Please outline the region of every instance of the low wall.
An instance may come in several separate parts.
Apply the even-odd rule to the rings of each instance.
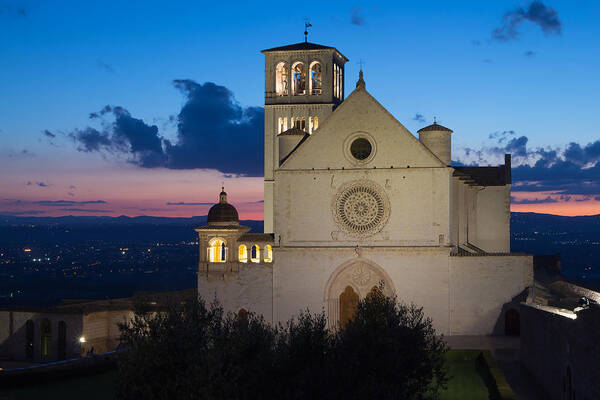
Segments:
[[[521,304],[521,360],[526,367],[544,388],[552,400],[573,399],[600,399],[600,370],[597,365],[600,359],[600,308],[595,307],[577,312],[577,318],[573,319],[552,311],[551,307],[538,308],[532,305]]]

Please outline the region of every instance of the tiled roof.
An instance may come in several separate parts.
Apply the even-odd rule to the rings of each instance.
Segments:
[[[301,42],[299,43],[276,47],[260,51],[264,53],[266,52],[283,51],[306,50],[318,50],[331,49],[335,49],[334,47],[326,46],[308,42]]]
[[[417,131],[418,133],[432,131],[437,131],[448,132],[452,133],[453,131],[450,129],[438,124],[435,121],[434,123],[421,129]]]
[[[453,167],[455,170],[453,175],[459,177],[463,180],[466,180],[478,186],[503,186],[511,183],[509,178],[506,173],[506,167],[502,165],[495,167],[469,167],[461,166]]]
[[[238,238],[238,242],[264,242],[273,243],[274,241],[274,234],[272,233],[246,233]]]
[[[297,135],[303,136],[308,132],[303,131],[303,130],[296,127],[293,127],[283,132],[278,134],[278,136]]]

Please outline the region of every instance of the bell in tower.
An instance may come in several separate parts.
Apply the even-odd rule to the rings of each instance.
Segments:
[[[273,182],[274,172],[289,153],[307,135],[311,135],[344,99],[344,66],[348,59],[335,48],[305,41],[299,43],[267,49],[262,51],[265,56],[265,148],[264,233],[273,233]]]

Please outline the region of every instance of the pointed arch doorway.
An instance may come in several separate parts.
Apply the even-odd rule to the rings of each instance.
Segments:
[[[325,292],[325,302],[328,320],[328,327],[331,329],[336,329],[345,325],[349,320],[353,318],[359,300],[369,295],[381,294],[391,296],[395,291],[391,280],[385,270],[370,260],[360,258],[344,263],[334,270],[329,279],[326,285]],[[383,289],[378,289],[381,284]]]

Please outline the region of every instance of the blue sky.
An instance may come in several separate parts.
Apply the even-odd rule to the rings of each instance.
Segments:
[[[465,148],[483,151],[485,161],[500,162],[499,152],[488,151],[502,143],[488,138],[491,133],[513,131],[506,140],[526,136],[529,150],[539,148],[563,150],[573,141],[582,147],[599,139],[600,89],[600,1],[537,1],[561,23],[558,28],[534,17],[518,19],[515,26],[516,37],[509,40],[496,40],[491,33],[512,15],[526,15],[534,1],[391,2],[303,2],[304,9],[280,2],[165,2],[20,1],[0,0],[0,164],[15,177],[1,196],[15,199],[18,182],[53,179],[55,187],[67,187],[65,164],[72,170],[86,166],[98,174],[121,168],[134,176],[153,172],[132,165],[122,158],[99,152],[80,152],[67,134],[90,125],[89,114],[109,105],[123,107],[135,118],[157,127],[162,138],[177,140],[177,125],[168,119],[178,114],[188,98],[172,84],[175,79],[215,83],[229,89],[242,108],[263,105],[264,63],[260,49],[302,41],[304,17],[311,19],[310,41],[336,47],[351,60],[346,65],[346,94],[353,88],[362,59],[368,90],[413,133],[437,116],[439,122],[453,129],[453,151],[457,160],[474,161],[465,155]],[[260,198],[262,187],[257,183],[254,192],[245,194],[249,201]],[[40,133],[47,129],[56,136],[52,140]],[[416,121],[415,114],[421,114],[426,121]],[[219,181],[219,173],[205,172]],[[51,192],[56,200],[65,193]],[[48,197],[48,192],[28,195],[37,196]],[[521,161],[532,163],[535,157]]]

